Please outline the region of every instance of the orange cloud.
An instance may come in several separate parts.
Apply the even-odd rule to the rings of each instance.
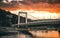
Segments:
[[[45,2],[37,2],[37,3],[26,0],[25,1],[19,2],[12,2],[10,5],[9,3],[6,7],[6,3],[5,5],[1,5],[0,8],[2,9],[14,11],[15,10],[21,10],[19,9],[24,10],[30,10],[43,11],[47,11],[56,13],[60,13],[60,3],[53,3],[53,4]]]

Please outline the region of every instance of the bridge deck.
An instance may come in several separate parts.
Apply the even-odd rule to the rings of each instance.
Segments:
[[[43,20],[32,22],[24,23],[20,23],[19,26],[26,26],[26,25],[28,26],[31,25],[29,26],[34,25],[45,25],[49,24],[53,25],[57,24],[56,25],[60,24],[60,19],[56,19],[54,20]],[[18,26],[18,24],[14,24],[11,26]]]

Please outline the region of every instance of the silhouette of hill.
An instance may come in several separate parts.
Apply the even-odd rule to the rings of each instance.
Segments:
[[[11,24],[17,24],[18,22],[18,16],[9,12],[10,11],[7,11],[0,9],[0,26],[11,26]],[[24,17],[20,17],[21,19],[20,18],[21,23],[24,23],[25,22],[25,18]],[[33,21],[30,19],[28,19],[28,21]]]

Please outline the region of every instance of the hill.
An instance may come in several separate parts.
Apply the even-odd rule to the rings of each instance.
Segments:
[[[9,12],[10,11],[7,11],[0,9],[0,26],[5,26],[3,27],[10,26],[12,25],[10,24],[17,24],[18,22],[18,16]],[[22,24],[23,23],[25,22],[25,18],[21,16],[20,18],[22,19],[20,19]],[[28,21],[33,21],[30,19],[28,19]]]

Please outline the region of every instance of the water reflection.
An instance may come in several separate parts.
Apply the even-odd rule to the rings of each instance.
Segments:
[[[58,31],[50,30],[49,31],[45,30],[41,30],[37,31],[30,31],[33,35],[35,38],[59,38],[59,32]]]
[[[31,36],[30,34],[22,33],[17,34],[19,33],[10,35],[0,36],[0,38],[58,38],[59,38],[60,34],[58,31],[52,30],[47,30],[49,31],[45,30],[36,30],[34,31],[28,31],[33,35]],[[33,36],[34,37],[32,37],[32,36]]]

